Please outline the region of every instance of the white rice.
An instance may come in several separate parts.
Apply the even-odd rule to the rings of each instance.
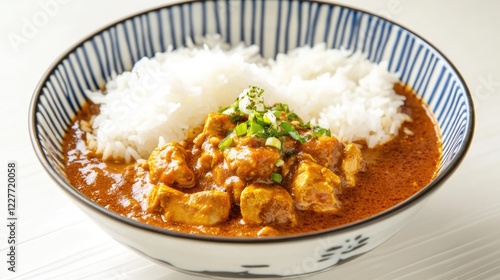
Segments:
[[[371,147],[384,143],[397,134],[400,125],[410,118],[399,110],[405,99],[394,92],[393,87],[398,78],[388,72],[385,64],[378,65],[370,62],[362,54],[328,49],[324,44],[296,49],[287,54],[279,54],[275,60],[266,60],[259,56],[259,47],[239,45],[233,48],[221,43],[217,37],[209,37],[203,46],[195,46],[159,53],[152,58],[143,58],[135,64],[132,70],[115,76],[106,85],[106,92],[88,92],[90,99],[100,105],[100,114],[91,120],[92,131],[87,133],[88,146],[104,159],[134,159],[147,158],[152,150],[161,143],[182,140],[187,129],[200,124],[209,113],[231,104],[242,90],[251,85],[265,89],[264,97],[268,106],[277,102],[287,103],[302,119],[331,129],[333,135],[344,142],[363,140]]]

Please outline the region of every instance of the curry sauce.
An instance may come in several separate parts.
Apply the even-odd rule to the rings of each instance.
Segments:
[[[413,120],[403,123],[398,135],[385,144],[370,148],[358,142],[364,162],[363,170],[355,174],[357,184],[353,187],[343,187],[337,192],[335,197],[339,202],[338,207],[329,208],[325,211],[311,211],[311,209],[295,209],[294,216],[282,223],[271,225],[273,230],[263,235],[288,235],[316,231],[351,223],[372,216],[400,203],[426,186],[435,175],[440,160],[441,152],[440,135],[432,116],[424,103],[408,88],[396,83],[395,88],[397,93],[407,98],[402,109]],[[235,203],[232,197],[228,216],[219,222],[208,225],[197,225],[170,220],[157,211],[151,211],[151,193],[159,192],[158,182],[150,180],[151,160],[146,163],[131,163],[104,161],[87,149],[85,132],[79,123],[89,120],[92,115],[96,114],[96,105],[88,104],[81,109],[67,133],[63,146],[65,156],[67,176],[75,188],[95,202],[110,210],[132,219],[159,227],[189,233],[209,235],[240,237],[250,237],[261,236],[264,225],[258,223],[244,222],[239,202]],[[214,182],[204,179],[207,173],[193,172],[197,180],[202,183],[192,184],[190,177],[184,185],[190,185],[186,188],[173,181],[168,184],[175,186],[175,196],[179,192],[191,194],[206,190],[208,184]],[[345,174],[340,174],[343,185],[348,185]],[[180,143],[190,152],[193,145],[184,143]],[[340,168],[333,166],[329,169],[335,170]],[[292,179],[284,177],[284,182]],[[270,181],[265,184],[276,184]]]

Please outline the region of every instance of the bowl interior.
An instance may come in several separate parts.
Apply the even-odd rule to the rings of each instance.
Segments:
[[[80,42],[55,62],[42,79],[32,99],[30,130],[35,151],[48,173],[65,189],[85,200],[87,199],[73,190],[66,177],[61,147],[65,132],[72,119],[87,99],[85,89],[95,90],[99,88],[116,73],[131,69],[134,63],[144,56],[152,57],[157,52],[165,52],[170,45],[176,48],[186,45],[186,37],[191,37],[196,42],[199,37],[209,34],[220,34],[226,42],[233,44],[243,42],[260,46],[261,52],[265,57],[273,57],[280,52],[285,52],[299,46],[325,42],[328,47],[363,51],[372,62],[387,61],[388,70],[397,74],[402,82],[412,87],[429,105],[430,109],[435,115],[443,137],[443,154],[438,176],[428,188],[436,186],[450,175],[464,156],[471,141],[474,123],[473,107],[469,92],[461,76],[446,58],[430,44],[412,32],[392,22],[362,11],[334,4],[294,0],[288,1],[270,0],[252,1],[238,0],[234,1],[199,1],[182,3],[164,7],[138,14],[104,28]]]

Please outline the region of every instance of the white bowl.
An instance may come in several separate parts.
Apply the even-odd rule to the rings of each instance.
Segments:
[[[45,170],[81,209],[114,238],[126,246],[156,262],[184,272],[223,277],[278,277],[304,275],[328,269],[371,250],[398,232],[423,205],[426,200],[455,170],[465,155],[471,141],[474,127],[474,113],[471,96],[461,76],[444,55],[419,36],[395,23],[363,11],[329,3],[291,0],[240,1],[187,1],[139,13],[105,27],[78,43],[59,58],[44,75],[35,91],[31,104],[30,130],[33,146]],[[171,231],[140,223],[111,212],[90,200],[72,187],[65,174],[61,145],[64,133],[72,118],[87,99],[84,89],[99,89],[113,73],[130,70],[135,61],[145,56],[151,57],[157,52],[166,50],[168,44],[177,47],[185,45],[185,37],[218,33],[230,44],[243,42],[259,45],[264,56],[272,57],[278,52],[285,52],[299,46],[326,42],[328,47],[362,51],[374,62],[388,61],[388,70],[399,73],[401,81],[411,86],[429,105],[443,134],[443,155],[438,175],[429,185],[407,200],[375,216],[347,225],[318,232],[294,236],[251,239],[200,236]]]

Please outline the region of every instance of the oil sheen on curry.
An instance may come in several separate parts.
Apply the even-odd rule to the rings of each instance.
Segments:
[[[397,136],[384,144],[369,148],[363,143],[342,143],[332,136],[330,131],[304,122],[283,103],[268,107],[253,101],[242,111],[237,103],[208,115],[202,124],[189,130],[184,141],[167,143],[155,149],[148,158],[129,163],[112,161],[104,161],[87,149],[85,135],[81,125],[100,111],[97,105],[87,104],[77,116],[66,137],[64,144],[67,165],[66,170],[71,183],[81,192],[97,203],[126,217],[158,227],[194,234],[237,237],[279,236],[318,231],[354,222],[379,213],[407,199],[428,184],[435,175],[440,158],[440,137],[435,124],[425,105],[406,87],[396,84],[395,91],[407,98],[402,110],[413,119],[403,124]],[[251,86],[247,95],[259,98],[263,90]]]

